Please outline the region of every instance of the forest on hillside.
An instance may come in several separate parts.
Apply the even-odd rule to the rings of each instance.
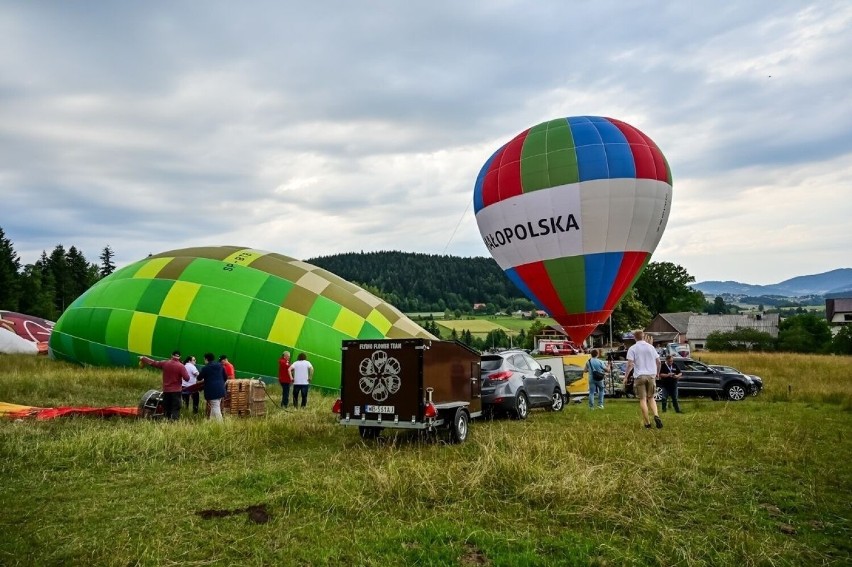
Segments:
[[[307,259],[307,262],[327,270],[376,294],[404,312],[443,312],[447,310],[465,313],[471,311],[474,304],[485,304],[484,312],[524,310],[535,309],[534,304],[525,297],[506,276],[493,259],[481,257],[468,258],[395,251],[347,253]]]

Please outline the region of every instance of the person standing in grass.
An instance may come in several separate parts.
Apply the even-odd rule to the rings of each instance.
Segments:
[[[673,362],[673,357],[670,353],[666,358],[665,362],[661,365],[660,374],[660,385],[662,388],[662,412],[667,412],[667,400],[671,398],[673,407],[676,413],[683,413],[680,408],[678,397],[678,381],[683,374]]]
[[[200,396],[197,389],[192,388],[197,383],[197,379],[199,372],[195,364],[196,360],[195,356],[189,355],[184,360],[184,364],[189,374],[189,379],[182,381],[182,397],[184,407],[188,409],[190,400],[192,399],[193,413],[198,415],[199,407],[199,400]]]
[[[189,379],[189,374],[185,366],[181,361],[181,352],[174,350],[169,360],[161,361],[157,361],[145,356],[140,356],[140,361],[141,365],[146,365],[162,369],[162,378],[163,406],[166,417],[171,420],[178,420],[180,416],[182,387],[182,382]]]
[[[293,381],[293,402],[294,408],[297,407],[297,402],[301,392],[301,407],[304,408],[307,402],[307,396],[310,382],[311,382],[314,370],[305,353],[300,353],[297,361],[290,366],[289,372]]]
[[[634,370],[634,390],[639,402],[644,426],[650,429],[649,409],[652,414],[657,428],[662,428],[663,424],[659,417],[655,399],[656,383],[656,378],[659,374],[660,368],[660,360],[655,348],[643,339],[645,334],[641,329],[633,332],[636,343],[628,349],[627,356],[628,361],[627,372]]]
[[[225,387],[226,375],[223,366],[215,360],[215,355],[212,353],[205,353],[204,358],[206,363],[199,373],[199,383],[203,384],[205,399],[210,409],[209,419],[219,421],[223,420],[221,409],[221,402],[226,392]]]
[[[281,407],[287,409],[289,401],[290,389],[293,380],[289,372],[290,366],[290,351],[284,351],[278,361],[278,379],[282,389],[282,394]]]
[[[593,411],[594,407],[595,396],[597,393],[598,401],[598,409],[604,409],[604,389],[605,367],[603,362],[598,358],[599,354],[599,349],[592,349],[591,353],[591,357],[584,367],[588,374],[589,392],[588,398],[589,400],[589,409]]]

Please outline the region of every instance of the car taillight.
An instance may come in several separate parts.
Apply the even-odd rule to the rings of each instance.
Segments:
[[[434,404],[430,402],[428,402],[425,407],[424,414],[424,418],[434,418],[438,416],[438,412]]]
[[[341,399],[337,399],[333,405],[332,410],[332,412],[336,414],[340,414],[342,406],[342,401]]]
[[[512,371],[500,371],[502,372],[497,372],[487,375],[486,378],[491,381],[505,381],[509,379],[512,375]]]

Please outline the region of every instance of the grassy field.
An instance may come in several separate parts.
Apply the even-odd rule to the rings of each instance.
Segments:
[[[765,394],[739,403],[685,400],[683,415],[664,414],[663,430],[641,429],[635,400],[610,400],[605,410],[590,412],[584,404],[572,405],[560,414],[535,410],[527,421],[474,422],[468,442],[456,446],[391,434],[378,442],[362,442],[355,431],[338,426],[329,410],[334,398],[312,393],[307,410],[282,412],[270,401],[266,418],[230,419],[220,425],[189,416],[177,423],[111,419],[0,422],[0,564],[9,565],[527,565],[849,565],[852,560],[852,467],[849,434],[852,423],[852,357],[717,354],[701,355],[705,362],[730,364],[765,378]],[[70,404],[135,405],[145,390],[158,387],[158,374],[141,370],[84,369],[40,358],[0,356],[0,401],[43,406]]]
[[[496,329],[500,329],[511,335],[516,335],[522,330],[527,331],[533,322],[532,320],[527,320],[515,317],[487,317],[467,319],[441,320],[435,321],[441,329],[443,337],[448,337],[451,330],[454,329],[459,333],[464,330],[469,330],[473,335],[483,337],[489,332]],[[555,320],[548,318],[541,318],[540,321],[547,325],[555,324]]]

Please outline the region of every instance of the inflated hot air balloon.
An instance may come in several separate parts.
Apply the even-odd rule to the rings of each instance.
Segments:
[[[495,152],[479,172],[474,191],[474,208],[481,235],[492,256],[518,288],[559,322],[574,341],[581,344],[598,325],[605,322],[626,291],[633,285],[656,247],[668,222],[672,196],[672,176],[666,159],[653,141],[633,126],[611,118],[588,116],[555,119],[525,130]]]
[[[277,375],[278,360],[283,350],[290,350],[294,359],[304,351],[315,368],[313,384],[328,388],[340,388],[341,341],[348,339],[434,337],[389,304],[357,286],[310,264],[283,255],[239,247],[223,246],[176,250],[154,255],[112,273],[83,294],[61,315],[50,337],[50,351],[55,358],[103,366],[136,366],[138,354],[167,359],[174,348],[200,359],[206,351],[226,355],[235,366],[238,378],[261,377],[273,380]]]

